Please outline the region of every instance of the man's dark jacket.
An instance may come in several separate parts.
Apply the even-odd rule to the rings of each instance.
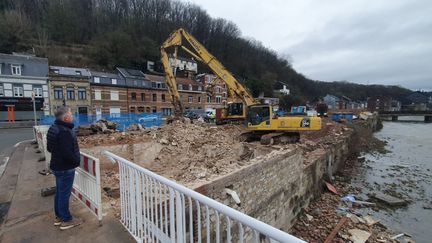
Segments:
[[[73,131],[74,123],[67,123],[60,120],[56,120],[53,125],[49,129],[47,135],[47,149],[51,154],[50,169],[56,171],[62,171],[72,169],[78,167],[80,163],[80,154],[76,136],[75,132]]]

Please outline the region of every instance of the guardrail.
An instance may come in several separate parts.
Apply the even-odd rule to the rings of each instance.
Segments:
[[[72,194],[86,206],[86,207],[98,218],[100,225],[103,217],[102,214],[101,189],[100,176],[100,161],[96,158],[82,152],[80,154],[80,166],[76,168],[74,182],[72,190]]]
[[[198,242],[204,241],[209,242],[260,242],[265,239],[274,242],[295,243],[304,241],[216,201],[137,165],[108,151],[102,153],[119,166],[120,182],[121,222],[137,242]]]

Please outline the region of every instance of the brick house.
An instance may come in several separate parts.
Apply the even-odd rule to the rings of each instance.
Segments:
[[[178,87],[178,90],[180,94],[180,99],[182,103],[185,110],[204,109],[205,109],[205,103],[206,93],[202,84],[190,78],[185,78],[177,77],[176,79]]]
[[[128,112],[127,88],[125,79],[119,75],[114,73],[98,72],[94,71],[90,71],[91,73],[90,83],[91,95],[91,100],[92,112],[97,115],[101,115],[103,113],[108,113],[114,116],[117,114],[122,113]]]
[[[214,84],[216,77],[215,75],[211,74],[200,74],[196,76],[196,80],[203,85],[203,90],[206,91],[205,100],[205,106],[204,104],[205,109],[211,109],[222,108],[226,105],[228,96],[227,93],[227,88],[226,84],[222,81],[217,82],[219,83]],[[207,91],[209,88],[211,92],[207,93]]]
[[[91,104],[90,85],[89,81],[91,76],[89,71],[87,69],[79,68],[55,66],[50,66],[49,71],[50,113],[53,115],[57,107],[64,105],[68,106],[71,110],[72,113],[79,114],[92,114]]]

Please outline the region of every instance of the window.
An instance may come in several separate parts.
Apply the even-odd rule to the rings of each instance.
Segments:
[[[62,100],[63,98],[63,91],[62,87],[54,87],[54,98],[57,100]]]
[[[152,88],[156,88],[156,83],[154,82],[151,83]]]
[[[100,78],[98,77],[94,77],[94,83],[100,83]]]
[[[81,100],[86,100],[86,89],[84,88],[78,88],[78,99]]]
[[[157,100],[157,94],[153,94],[152,96],[152,100],[156,102]]]
[[[113,100],[119,100],[119,91],[111,91],[110,94],[110,99]]]
[[[136,80],[134,80],[133,83],[134,86],[138,86],[138,81]]]
[[[207,103],[211,103],[211,96],[207,96]]]
[[[0,84],[0,97],[3,97],[4,95],[4,91],[3,86],[4,85]]]
[[[101,90],[95,90],[95,100],[101,100]]]
[[[113,79],[115,78],[111,79],[111,81],[113,85],[117,85],[117,79]]]
[[[74,88],[72,87],[68,87],[67,90],[67,99],[70,100],[75,100],[75,95]]]
[[[81,76],[82,75],[81,71],[75,71],[76,75]]]
[[[171,114],[171,108],[162,108],[162,114],[165,116],[170,116]]]
[[[23,87],[13,87],[14,93],[14,97],[23,97]]]
[[[178,84],[178,90],[182,90],[182,85],[180,84]]]
[[[136,109],[136,107],[135,106],[131,106],[130,108],[130,112],[133,113],[135,113]]]
[[[165,102],[165,94],[161,94],[161,98],[162,102]]]
[[[201,96],[198,96],[198,103],[201,103]]]
[[[41,97],[43,96],[43,92],[41,87],[36,87],[33,89],[35,97]]]
[[[136,94],[137,93],[133,92],[131,94],[131,99],[132,101],[136,101]]]
[[[59,70],[57,69],[53,69],[53,71],[55,74],[59,74]]]
[[[216,103],[221,103],[221,96],[216,96]]]
[[[189,90],[192,91],[193,90],[192,85],[193,84],[189,84]]]
[[[156,107],[152,107],[152,112],[155,113],[157,112],[157,108]]]
[[[162,89],[165,89],[166,88],[166,84],[164,83],[162,83]]]
[[[202,86],[200,84],[198,87],[198,91],[202,91]]]
[[[138,107],[138,112],[141,113],[145,111],[145,108],[141,106]]]
[[[188,102],[191,103],[193,102],[193,96],[188,96]]]
[[[157,88],[160,89],[162,88],[162,85],[159,81],[157,84]]]
[[[12,71],[12,75],[21,75],[21,65],[13,64],[11,66]]]
[[[141,101],[145,101],[145,93],[141,93]]]

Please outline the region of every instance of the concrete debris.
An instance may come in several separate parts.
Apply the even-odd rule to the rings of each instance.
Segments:
[[[370,216],[368,215],[366,216],[363,217],[363,218],[366,224],[366,225],[371,226],[379,222],[380,222],[380,220],[376,220]]]
[[[351,239],[353,243],[363,243],[367,241],[371,235],[372,234],[368,232],[363,230],[357,229],[352,229],[347,231],[351,234],[350,240]]]
[[[78,127],[77,130],[77,136],[87,136],[97,134],[104,134],[113,133],[116,131],[117,125],[116,123],[109,121],[106,120],[106,119],[102,119],[91,125],[83,125]]]
[[[409,203],[407,201],[402,199],[379,192],[376,193],[372,196],[379,201],[391,206],[405,206]]]

